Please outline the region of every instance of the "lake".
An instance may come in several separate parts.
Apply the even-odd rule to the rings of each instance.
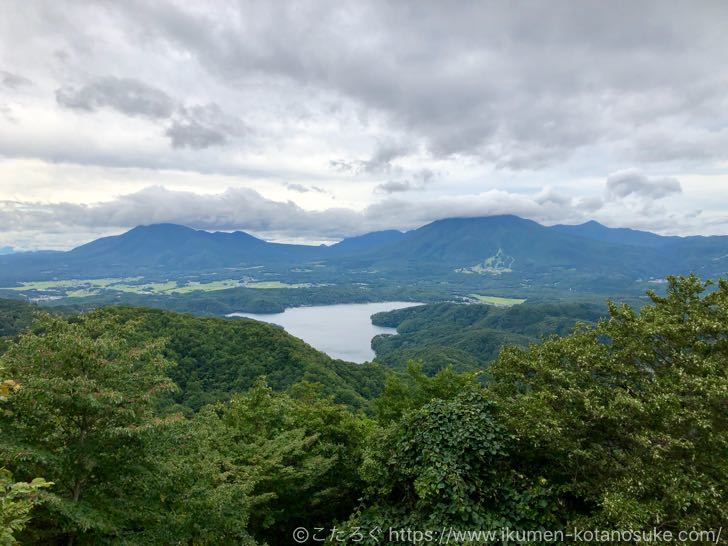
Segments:
[[[271,314],[239,313],[232,313],[227,316],[246,317],[282,326],[290,334],[302,339],[308,344],[334,358],[359,363],[370,361],[376,356],[371,347],[371,339],[378,334],[396,334],[396,329],[372,325],[370,317],[375,313],[419,305],[419,303],[393,301],[361,304],[341,304],[288,308],[284,312]]]

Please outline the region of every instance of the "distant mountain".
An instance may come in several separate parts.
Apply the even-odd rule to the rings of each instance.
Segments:
[[[266,249],[270,244],[243,232],[226,233],[221,231],[213,233],[173,224],[158,224],[146,226],[139,226],[121,235],[101,238],[76,248],[67,253],[70,260],[77,261],[92,261],[101,259],[108,265],[122,268],[135,267],[170,267],[176,269],[226,267],[266,253]]]
[[[383,230],[345,239],[329,247],[334,252],[343,254],[348,253],[362,253],[380,249],[401,241],[405,237],[405,233],[397,230]]]
[[[120,235],[101,238],[66,252],[51,252],[14,254],[0,257],[0,282],[57,278],[83,278],[109,276],[158,276],[217,271],[222,269],[314,259],[320,252],[319,247],[270,243],[243,232],[210,232],[173,224],[157,224],[146,226],[140,226]]]
[[[591,240],[550,229],[533,221],[510,215],[477,218],[455,218],[436,221],[408,233],[396,244],[384,250],[381,257],[390,262],[403,264],[427,263],[448,269],[465,268],[463,272],[500,274],[519,271],[551,269],[587,269],[593,272],[607,272],[620,268],[615,258],[616,253],[633,261],[641,255],[634,249],[627,247],[617,249],[607,243]]]
[[[596,222],[572,226],[560,225],[549,227],[512,215],[472,218],[455,218],[439,220],[405,233],[394,230],[376,232],[349,238],[329,247],[270,243],[243,232],[209,232],[172,224],[140,226],[120,235],[98,239],[67,252],[22,253],[0,256],[0,283],[45,279],[134,276],[163,277],[265,267],[287,274],[296,271],[307,272],[309,282],[335,282],[354,271],[367,283],[374,271],[382,281],[393,275],[399,280],[448,278],[463,283],[467,274],[472,282],[493,278],[527,279],[533,277],[552,284],[575,279],[591,279],[591,283],[626,282],[694,271],[708,278],[728,274],[728,237],[666,237],[643,231],[609,228]]]
[[[595,221],[590,221],[585,223],[576,225],[566,225],[562,224],[551,226],[552,230],[593,240],[617,244],[651,247],[656,247],[678,241],[682,238],[671,236],[661,236],[650,232],[635,230],[628,228],[610,228]]]
[[[626,281],[694,272],[708,278],[728,274],[728,236],[698,237],[664,237],[656,234],[634,230],[609,228],[595,222],[574,226],[547,227],[530,220],[511,215],[485,217],[442,219],[406,233],[398,242],[370,254],[370,265],[378,269],[405,270],[413,274],[428,272],[433,276],[441,276],[451,272],[491,277],[506,275],[527,276],[534,275],[548,275],[551,283],[561,280],[590,277],[605,282],[618,279]]]

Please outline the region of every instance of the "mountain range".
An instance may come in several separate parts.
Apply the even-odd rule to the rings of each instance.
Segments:
[[[547,226],[512,215],[442,219],[407,232],[387,230],[345,239],[336,244],[316,246],[272,243],[243,232],[210,232],[173,224],[158,224],[136,227],[120,235],[97,239],[66,252],[27,252],[0,256],[0,282],[88,277],[140,275],[163,277],[265,267],[280,271],[310,266],[339,271],[375,271],[382,275],[406,275],[427,278],[468,274],[492,277],[548,274],[616,276],[632,279],[655,277],[694,271],[705,277],[725,275],[728,270],[728,236],[692,237],[663,236],[643,231],[608,227],[593,221],[578,225]]]

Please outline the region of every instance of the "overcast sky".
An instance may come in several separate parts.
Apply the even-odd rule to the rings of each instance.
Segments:
[[[513,213],[545,223],[576,223],[588,220],[673,234],[728,234],[728,2],[690,1],[448,2],[406,1],[216,2],[4,0],[0,5],[0,244],[23,249],[64,248],[141,224],[171,222],[207,229],[242,229],[274,240],[318,242],[385,228],[409,229],[441,217]]]

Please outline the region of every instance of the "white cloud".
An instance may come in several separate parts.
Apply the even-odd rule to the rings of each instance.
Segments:
[[[640,18],[631,4],[559,0],[518,10],[508,3],[485,1],[452,6],[437,1],[307,1],[296,5],[238,0],[222,3],[187,3],[175,1],[71,2],[8,0],[2,9],[13,17],[0,17],[0,200],[11,201],[15,220],[27,222],[1,234],[12,246],[65,246],[115,227],[93,211],[102,210],[112,218],[155,218],[159,215],[130,197],[144,187],[157,185],[194,194],[220,194],[226,188],[255,187],[272,222],[285,198],[294,196],[301,211],[288,210],[312,234],[318,213],[339,223],[327,236],[356,230],[353,218],[364,226],[413,225],[439,215],[509,211],[549,221],[576,221],[588,214],[607,223],[695,233],[723,231],[728,171],[728,68],[726,64],[728,3],[702,2],[699,9],[689,4],[648,0],[640,3]],[[39,221],[59,212],[61,203],[89,219],[86,224]],[[185,213],[178,216],[212,226],[219,200],[209,202],[206,223]],[[136,217],[113,207],[141,207]],[[617,173],[606,191],[604,173]],[[438,173],[426,181],[422,172]]]
[[[547,224],[560,223],[579,223],[595,218],[613,226],[624,226],[661,231],[691,230],[702,221],[702,211],[691,211],[681,215],[669,212],[649,201],[624,200],[634,195],[637,187],[645,199],[654,196],[660,184],[653,180],[647,185],[633,185],[630,192],[613,180],[627,180],[626,176],[611,175],[607,180],[605,192],[622,192],[608,201],[593,197],[571,197],[552,188],[546,188],[531,194],[492,190],[473,195],[464,195],[414,200],[390,196],[359,210],[342,207],[317,210],[304,209],[294,202],[269,199],[249,188],[230,188],[220,193],[202,194],[153,186],[111,200],[88,204],[0,201],[0,226],[22,226],[25,234],[66,233],[68,242],[62,247],[85,242],[91,233],[102,234],[121,231],[138,225],[170,222],[207,230],[227,230],[242,229],[267,238],[289,240],[329,241],[381,229],[412,229],[437,219],[452,217],[471,217],[504,214],[514,214]],[[25,239],[13,239],[14,231],[0,232],[0,243],[20,247],[29,245]],[[303,186],[289,183],[288,188],[298,192]],[[632,172],[630,180],[643,178]]]

